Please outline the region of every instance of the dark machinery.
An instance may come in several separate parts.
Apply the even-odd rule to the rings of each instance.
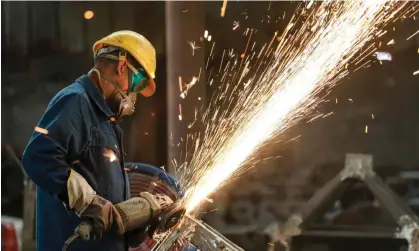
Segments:
[[[392,240],[396,241],[400,240],[407,241],[408,251],[415,251],[419,250],[419,219],[412,211],[374,172],[372,166],[372,156],[360,154],[348,154],[346,158],[345,168],[336,177],[331,180],[312,197],[301,209],[298,213],[293,214],[283,226],[279,227],[275,238],[277,242],[281,242],[293,250],[298,250],[301,248],[298,242],[304,237],[317,238],[353,238],[364,239],[368,238],[377,240],[381,242]],[[322,226],[316,225],[315,220],[324,214],[327,210],[341,195],[346,189],[358,182],[364,183],[366,187],[370,190],[377,201],[380,209],[384,210],[390,215],[393,220],[394,224],[387,227],[367,226],[352,226],[348,227],[330,226]]]

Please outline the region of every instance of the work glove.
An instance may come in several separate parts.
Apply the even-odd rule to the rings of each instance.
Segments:
[[[92,201],[88,207],[80,214],[81,217],[85,217],[89,218],[93,220],[93,229],[95,238],[100,240],[104,232],[109,230],[115,222],[117,228],[117,232],[122,235],[125,231],[124,230],[124,226],[120,215],[117,211],[114,205],[109,201],[95,194]]]
[[[121,216],[120,216],[115,207],[111,202],[95,194],[96,193],[82,176],[72,169],[67,183],[68,199],[68,207],[76,213],[80,217],[86,217],[92,220],[93,225],[94,237],[99,240],[101,239],[104,232],[109,230],[115,222],[118,233],[123,234],[125,231]]]

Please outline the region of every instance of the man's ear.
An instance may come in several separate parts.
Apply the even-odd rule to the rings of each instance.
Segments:
[[[118,76],[122,76],[122,75],[127,69],[127,61],[125,60],[119,60],[117,66],[117,74]]]

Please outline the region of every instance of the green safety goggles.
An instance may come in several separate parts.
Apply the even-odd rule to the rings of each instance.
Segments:
[[[131,79],[130,92],[139,92],[145,89],[149,83],[148,80],[149,79],[147,74],[145,70],[141,67],[137,68],[139,69],[134,68],[131,64],[128,63],[128,66],[131,70],[132,71],[131,75]]]
[[[149,84],[149,78],[147,73],[144,68],[140,65],[136,63],[136,67],[135,67],[130,63],[126,60],[127,53],[124,51],[120,51],[119,56],[108,54],[116,50],[120,50],[122,49],[111,46],[108,46],[103,48],[99,50],[95,56],[96,57],[100,57],[107,58],[120,61],[122,60],[127,62],[127,66],[131,71],[131,75],[130,92],[140,92],[144,90]]]

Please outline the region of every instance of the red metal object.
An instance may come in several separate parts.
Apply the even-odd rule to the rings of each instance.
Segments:
[[[18,237],[14,225],[11,223],[2,223],[2,251],[19,251]]]
[[[135,248],[130,248],[129,251],[151,251],[152,249],[156,243],[156,241],[147,237],[145,241],[139,246]]]
[[[157,241],[154,240],[147,237],[145,241],[139,246],[135,248],[130,248],[129,251],[151,251],[153,247],[157,244]],[[179,241],[169,250],[172,251],[180,251],[187,247],[190,244],[186,241]]]

